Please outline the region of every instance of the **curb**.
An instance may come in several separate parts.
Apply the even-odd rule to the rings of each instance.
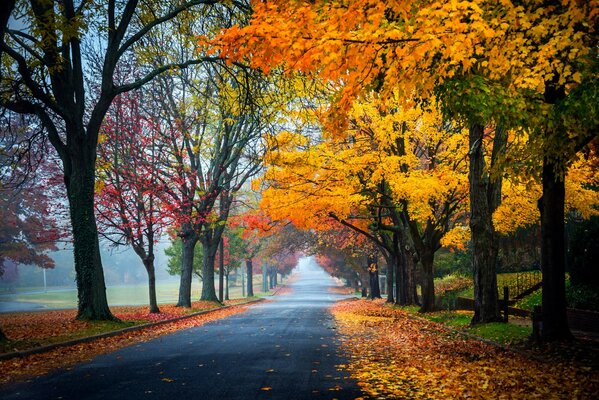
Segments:
[[[166,324],[194,317],[237,306],[250,304],[260,302],[266,300],[263,298],[258,298],[246,302],[229,305],[213,309],[201,311],[166,320],[143,324],[103,333],[91,336],[75,339],[68,341],[37,347],[26,350],[0,354],[0,361],[20,357],[20,358],[35,354],[44,353],[59,348],[66,347],[82,343],[86,343],[105,338],[116,336],[124,333],[141,330],[147,328]]]

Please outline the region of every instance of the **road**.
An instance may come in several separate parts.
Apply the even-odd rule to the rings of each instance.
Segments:
[[[170,399],[181,400],[202,399],[353,399],[362,396],[355,382],[336,366],[347,361],[337,353],[337,341],[334,320],[327,308],[342,296],[327,291],[334,282],[322,269],[313,263],[303,262],[300,266],[299,278],[292,286],[292,292],[251,307],[249,311],[199,327],[186,330],[100,356],[69,371],[62,371],[24,383],[3,388],[0,392],[1,399]]]

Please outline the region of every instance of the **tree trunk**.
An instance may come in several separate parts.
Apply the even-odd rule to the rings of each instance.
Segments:
[[[404,256],[398,252],[394,257],[394,264],[395,272],[394,276],[397,290],[396,297],[396,304],[401,305],[407,305],[406,296],[405,289],[406,291],[404,272],[404,268],[402,265]]]
[[[156,288],[156,283],[154,261],[154,256],[150,255],[145,259],[143,261],[145,267],[148,275],[149,291],[149,297],[150,313],[160,313],[160,311],[157,303]]]
[[[88,146],[94,149],[80,148],[78,153],[70,157],[70,173],[65,167],[65,183],[67,191],[73,235],[75,269],[78,294],[78,308],[77,319],[96,320],[116,320],[108,307],[103,269],[101,261],[97,227],[94,209],[95,168],[95,146]]]
[[[565,243],[564,235],[565,231],[564,222],[565,190],[564,180],[559,177],[555,171],[556,165],[544,158],[542,176],[543,194],[539,204],[541,216],[541,263],[543,292],[542,301],[542,323],[541,338],[545,341],[566,340],[573,339],[569,328],[566,311],[565,280]]]
[[[201,296],[200,300],[218,302],[219,300],[216,294],[214,279],[214,272],[216,253],[218,250],[218,245],[219,241],[214,242],[214,240],[202,240],[203,252],[203,282]]]
[[[264,293],[268,292],[268,278],[267,271],[268,267],[266,263],[262,265],[262,275],[263,279],[262,286],[262,290]]]
[[[247,297],[254,297],[253,286],[253,267],[252,260],[250,259],[246,259],[246,264],[247,284]]]
[[[368,268],[369,275],[370,295],[369,299],[381,298],[380,288],[379,281],[378,264],[376,258],[373,257],[368,260],[369,263]]]
[[[434,260],[434,251],[425,251],[421,253],[422,278],[421,282],[422,302],[419,312],[431,312],[435,310],[435,301],[434,278],[433,270]]]
[[[3,342],[8,340],[7,336],[4,333],[0,327],[0,342]]]
[[[406,304],[409,305],[419,304],[417,291],[416,278],[416,266],[414,253],[410,250],[406,250],[405,253],[406,282],[407,295]]]
[[[489,188],[489,180],[485,166],[483,146],[484,126],[474,123],[470,127],[469,134],[470,158],[469,172],[470,194],[470,221],[474,283],[474,314],[472,324],[501,321],[499,309],[495,266],[497,254],[497,247],[492,220],[492,207]]]
[[[395,302],[394,293],[394,271],[396,267],[395,257],[392,255],[386,258],[387,264],[387,281],[386,279],[387,287],[387,298],[386,302],[392,304]]]
[[[224,241],[221,237],[221,239],[219,242],[219,301],[222,303],[224,299],[223,297],[224,287]]]
[[[198,241],[197,235],[189,224],[185,224],[180,234],[182,241],[182,268],[180,280],[179,295],[177,306],[191,308],[191,289],[192,283],[193,263],[195,248]],[[205,274],[203,279],[205,282]]]
[[[226,273],[225,278],[225,300],[229,300],[229,273]]]

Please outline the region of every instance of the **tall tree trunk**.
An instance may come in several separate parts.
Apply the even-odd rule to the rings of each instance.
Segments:
[[[435,310],[435,300],[434,277],[433,269],[434,261],[434,252],[428,249],[422,252],[421,256],[422,276],[421,284],[422,298],[422,303],[419,312],[430,312]]]
[[[395,256],[391,254],[385,254],[385,258],[387,265],[387,274],[386,278],[387,294],[387,298],[386,302],[391,304],[395,303],[394,288],[394,273],[396,266]]]
[[[155,256],[151,255],[143,260],[144,265],[148,275],[148,280],[150,313],[160,313],[160,311],[157,303],[156,288],[155,268],[154,263],[154,257]]]
[[[419,304],[417,291],[416,276],[416,266],[415,257],[414,253],[410,250],[406,250],[405,253],[406,282],[407,293],[406,304],[411,305]]]
[[[213,301],[218,302],[219,300],[217,296],[214,281],[214,272],[216,253],[218,250],[219,241],[216,241],[209,239],[202,240],[203,252],[203,266],[202,270],[203,280],[202,290],[200,299],[206,301]]]
[[[226,273],[225,278],[225,300],[229,300],[229,273]]]
[[[269,290],[268,285],[268,279],[267,272],[268,266],[265,262],[262,267],[262,279],[263,277],[262,286],[262,291],[266,293]]]
[[[401,305],[407,305],[406,296],[405,289],[406,291],[405,282],[403,260],[404,255],[400,253],[398,248],[398,253],[394,257],[394,264],[395,271],[394,275],[397,293],[396,294],[396,304]]]
[[[569,328],[566,311],[565,280],[565,241],[564,237],[565,231],[564,222],[565,188],[564,180],[555,173],[556,165],[544,158],[542,176],[543,194],[539,204],[541,216],[541,263],[543,292],[542,301],[542,323],[541,338],[545,341],[566,340],[573,339]]]
[[[381,298],[380,288],[379,281],[378,264],[375,257],[369,257],[368,262],[369,283],[370,287],[370,299]]]
[[[179,290],[179,298],[176,306],[191,308],[191,289],[192,283],[193,263],[195,248],[198,241],[198,236],[193,230],[190,224],[184,224],[180,234],[179,235],[182,240],[182,266]],[[205,281],[205,275],[203,280]]]
[[[254,296],[253,285],[253,264],[251,259],[246,259],[246,264],[247,284],[247,297],[252,297]]]
[[[78,308],[77,319],[98,320],[116,320],[108,307],[103,269],[101,261],[97,227],[94,209],[95,165],[95,146],[88,145],[80,148],[78,153],[70,157],[70,168],[65,168],[65,183],[67,191],[73,235],[74,253],[77,286],[78,292]]]
[[[224,299],[223,297],[224,289],[224,241],[221,236],[221,240],[219,242],[219,301],[222,303]]]
[[[474,283],[474,314],[472,324],[501,321],[499,309],[495,266],[497,254],[497,247],[492,220],[492,208],[489,187],[490,182],[485,167],[483,143],[484,131],[484,126],[474,123],[470,125],[469,136],[469,144],[470,148],[469,159],[470,206],[471,212],[470,221]]]

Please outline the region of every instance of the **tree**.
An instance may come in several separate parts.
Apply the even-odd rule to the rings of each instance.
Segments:
[[[114,319],[107,304],[94,208],[94,193],[97,147],[101,125],[113,99],[118,95],[140,87],[165,71],[207,61],[212,58],[200,56],[167,65],[149,66],[138,79],[122,84],[115,83],[114,73],[122,57],[142,46],[148,32],[177,18],[185,11],[201,4],[208,8],[217,1],[195,0],[180,3],[175,7],[154,2],[139,3],[135,0],[123,2],[110,1],[100,4],[82,1],[44,2],[34,0],[20,3],[10,11],[19,16],[9,23],[9,15],[4,13],[14,2],[3,8],[0,48],[3,64],[0,86],[2,93],[0,106],[16,113],[34,115],[42,126],[62,161],[73,235],[76,276],[78,292],[78,319]],[[96,72],[86,60],[87,49],[101,52],[102,69]],[[85,91],[87,79],[98,82],[99,92],[93,95]],[[204,8],[196,8],[199,16]],[[99,40],[100,46],[91,45]]]
[[[159,143],[159,138],[152,122],[141,109],[143,98],[138,90],[119,95],[114,101],[101,130],[101,142],[98,149],[99,160],[96,208],[102,235],[115,245],[130,245],[141,260],[148,275],[149,300],[151,314],[160,312],[157,302],[154,258],[154,246],[169,222],[167,214],[163,212],[162,190],[158,172],[163,144]]]
[[[165,249],[165,254],[168,258],[167,267],[167,272],[171,275],[181,275],[182,262],[181,258],[182,252],[182,240],[178,237],[172,238],[170,246]],[[193,268],[192,272],[198,279],[199,283],[202,283],[203,279],[202,274],[203,260],[202,247],[200,246],[194,249],[193,264]]]
[[[530,149],[542,163],[543,198],[541,203],[542,259],[545,290],[543,296],[544,339],[551,340],[570,337],[565,314],[563,216],[564,196],[563,177],[574,154],[596,136],[597,59],[594,55],[597,44],[597,2],[528,1],[515,3],[476,2],[468,1],[456,3],[433,2],[356,0],[349,3],[322,0],[313,2],[270,1],[256,4],[249,26],[231,28],[221,36],[222,56],[234,59],[249,57],[253,65],[269,69],[281,64],[331,82],[343,82],[331,108],[329,125],[341,134],[347,121],[343,116],[355,99],[373,88],[384,95],[397,90],[405,97],[429,98],[434,89],[457,76],[461,78],[482,77],[498,84],[509,97],[527,99],[530,106],[523,108],[518,121],[527,121],[521,127],[536,133]],[[481,122],[500,124],[492,118]]]

